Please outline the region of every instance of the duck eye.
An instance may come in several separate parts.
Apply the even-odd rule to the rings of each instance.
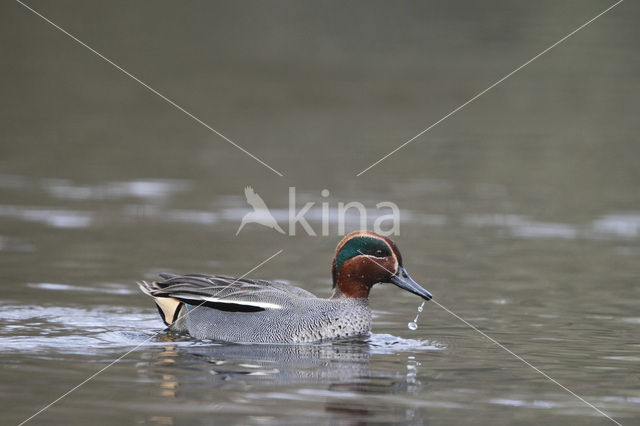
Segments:
[[[382,257],[383,253],[383,252],[381,249],[377,249],[375,253],[376,256],[381,257]]]

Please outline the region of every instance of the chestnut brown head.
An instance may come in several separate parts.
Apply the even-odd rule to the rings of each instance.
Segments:
[[[333,261],[332,269],[333,287],[347,297],[360,298],[367,298],[371,287],[378,283],[391,283],[403,289],[419,296],[426,300],[430,300],[433,296],[413,280],[403,267],[401,255],[395,243],[388,238],[370,231],[357,231],[349,234],[338,244]]]

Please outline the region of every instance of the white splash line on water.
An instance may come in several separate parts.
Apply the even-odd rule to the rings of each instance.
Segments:
[[[22,426],[73,392],[87,383],[100,374],[120,361],[124,358],[144,345],[164,331],[165,329],[155,333],[141,343],[136,346],[90,376],[42,408],[26,419],[21,422],[18,426]],[[284,251],[281,249],[251,269],[240,277],[235,279],[230,285],[240,280],[277,256]],[[201,304],[196,306],[180,318],[184,318],[202,306],[207,301],[203,301]]]
[[[574,392],[523,358],[515,353],[493,338],[480,330],[475,326],[467,321],[432,298],[430,301],[458,319],[471,328],[528,366],[570,394],[589,406],[608,419],[617,425],[622,426],[622,424],[615,420],[603,411]],[[375,263],[392,275],[396,275],[376,260],[374,256],[364,254],[363,252],[358,250],[360,254],[366,256]],[[420,309],[415,321],[415,323],[420,313]]]

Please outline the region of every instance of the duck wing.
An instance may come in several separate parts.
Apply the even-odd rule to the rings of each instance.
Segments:
[[[313,294],[307,291],[283,282],[275,281],[257,280],[245,278],[236,278],[225,276],[201,274],[176,275],[170,274],[160,274],[164,281],[146,282],[140,283],[141,289],[150,296],[158,298],[173,298],[190,305],[201,305],[216,309],[227,311],[236,311],[253,312],[271,309],[280,309],[289,304],[292,298],[316,298]]]

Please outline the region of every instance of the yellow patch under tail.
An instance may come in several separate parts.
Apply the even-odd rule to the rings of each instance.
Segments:
[[[184,304],[178,300],[173,298],[165,297],[155,297],[154,300],[158,307],[161,316],[166,325],[170,325],[174,323],[179,317],[182,308]]]

